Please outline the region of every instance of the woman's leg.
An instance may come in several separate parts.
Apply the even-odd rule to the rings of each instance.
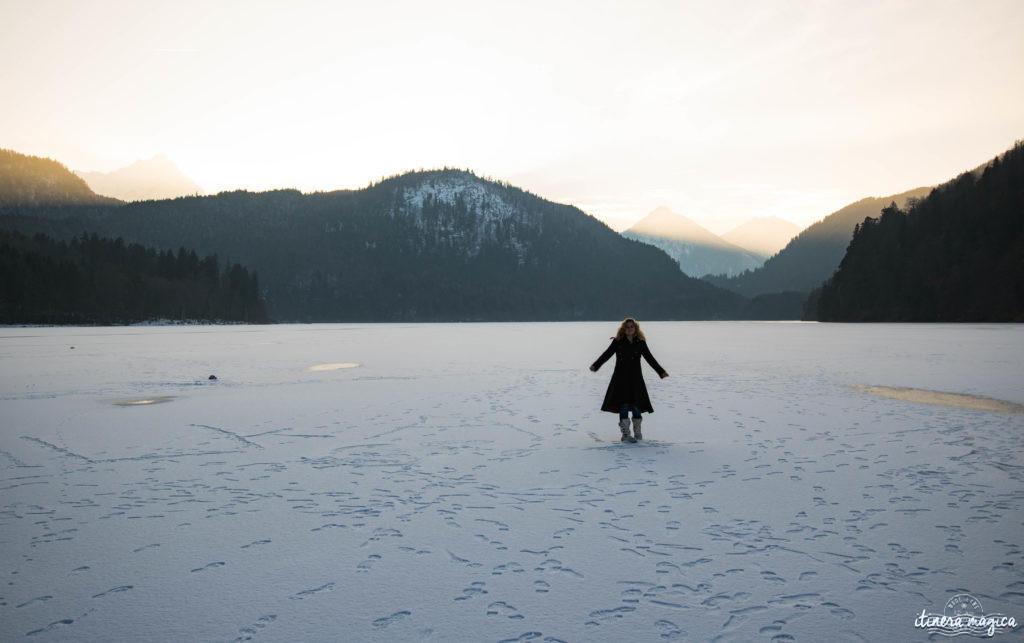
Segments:
[[[630,434],[629,428],[630,424],[629,415],[629,410],[635,408],[632,404],[621,404],[619,410],[619,425],[622,441],[635,441]]]
[[[638,406],[630,403],[624,403],[620,405],[619,411],[620,419],[626,419],[631,411],[632,417],[635,418],[640,417],[641,411]]]

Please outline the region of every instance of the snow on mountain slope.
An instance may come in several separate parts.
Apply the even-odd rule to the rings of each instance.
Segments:
[[[445,239],[461,243],[471,257],[478,255],[484,242],[505,243],[516,250],[521,260],[527,246],[520,233],[524,229],[531,229],[536,235],[543,231],[542,218],[538,212],[512,204],[503,193],[484,181],[468,173],[446,173],[439,179],[426,175],[416,184],[400,187],[394,205],[389,214],[394,217],[409,217],[424,234],[433,235],[435,240]]]

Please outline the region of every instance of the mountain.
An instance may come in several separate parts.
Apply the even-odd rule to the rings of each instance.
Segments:
[[[154,200],[205,194],[202,188],[184,174],[168,159],[161,154],[150,159],[136,161],[130,165],[108,173],[100,172],[76,172],[96,193],[110,196],[126,201]]]
[[[84,180],[76,176],[63,165],[54,160],[21,154],[10,150],[0,149],[0,206],[42,206],[80,204],[115,204],[117,200],[98,195],[91,190]]]
[[[766,259],[780,251],[800,232],[801,228],[795,224],[778,217],[771,216],[751,219],[738,227],[722,235],[722,239],[734,245],[749,251]]]
[[[1024,140],[1003,155],[992,160],[981,172],[967,172],[905,208],[892,203],[877,217],[866,218],[856,229],[837,271],[817,295],[817,318],[826,321],[949,321],[1024,322]]]
[[[743,298],[682,274],[675,263],[659,249],[623,238],[596,219],[571,206],[552,203],[507,184],[486,180],[464,171],[437,170],[395,176],[361,190],[305,194],[290,189],[259,193],[237,191],[210,196],[136,202],[57,220],[50,214],[6,216],[0,210],[0,229],[14,227],[30,234],[41,230],[64,240],[85,231],[161,249],[190,248],[201,254],[225,257],[258,273],[269,317],[281,321],[420,321],[620,319],[632,315],[644,320],[735,318],[746,310]]]
[[[769,293],[790,292],[810,292],[831,276],[841,261],[852,236],[855,226],[867,217],[878,215],[882,208],[894,201],[904,208],[909,201],[926,196],[932,188],[922,187],[899,194],[881,198],[869,197],[851,204],[826,217],[801,232],[777,254],[766,261],[760,268],[734,276],[720,275],[705,277],[706,281],[748,297]]]
[[[684,216],[673,212],[664,206],[656,209],[623,233],[624,237],[647,243],[661,249],[676,261],[682,271],[688,275],[699,276],[709,274],[723,274],[732,275],[761,265],[763,258],[726,241]]]

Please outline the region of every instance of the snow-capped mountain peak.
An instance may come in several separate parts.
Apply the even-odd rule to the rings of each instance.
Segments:
[[[675,213],[663,206],[653,211],[625,232],[623,236],[656,246],[675,259],[684,273],[693,276],[702,276],[708,274],[723,274],[734,275],[761,265],[764,259],[724,240],[683,215]]]

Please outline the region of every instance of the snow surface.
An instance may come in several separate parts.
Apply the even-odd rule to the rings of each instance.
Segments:
[[[0,639],[41,641],[556,640],[926,640],[913,621],[923,610],[939,614],[953,594],[970,593],[989,612],[1024,618],[1022,416],[872,397],[853,386],[885,386],[976,395],[1024,403],[1024,326],[644,323],[652,351],[672,377],[661,381],[644,366],[656,413],[646,416],[642,443],[620,444],[614,416],[597,410],[612,369],[587,370],[617,326],[611,323],[367,325],[0,329],[0,574]]]

